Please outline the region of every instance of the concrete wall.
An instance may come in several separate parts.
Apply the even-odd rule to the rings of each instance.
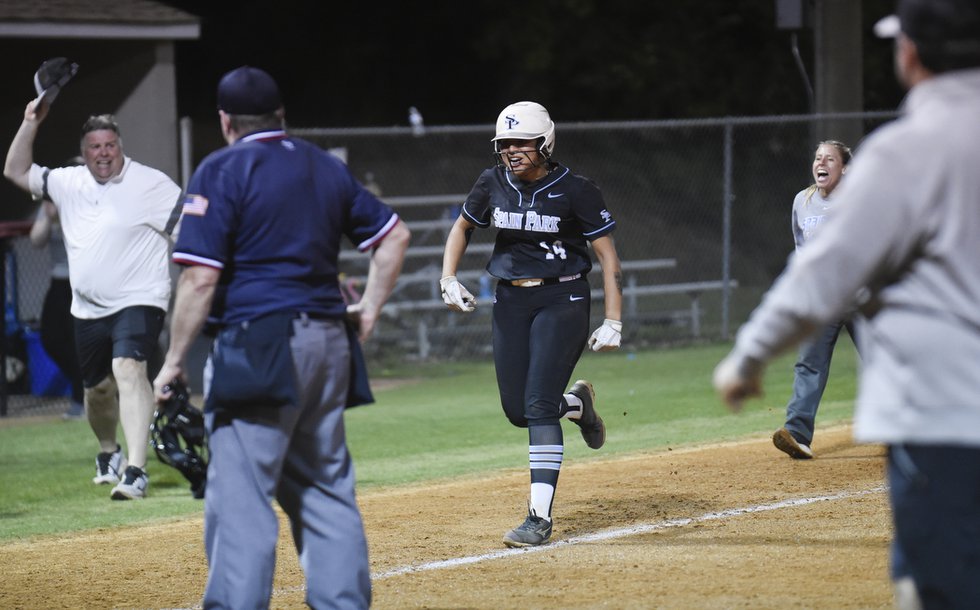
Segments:
[[[178,123],[176,103],[176,86],[173,43],[159,41],[135,58],[127,66],[119,66],[141,76],[120,101],[115,113],[125,132],[125,148],[128,155],[141,162],[162,170],[179,183],[178,134]]]

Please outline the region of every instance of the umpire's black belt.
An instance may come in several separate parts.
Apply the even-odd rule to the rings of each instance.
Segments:
[[[508,280],[508,283],[516,287],[533,287],[545,285],[552,285],[577,279],[583,276],[580,272],[573,275],[549,278],[527,278],[512,280]]]
[[[335,316],[323,313],[317,312],[297,312],[294,316],[295,319],[308,320],[328,320],[339,319]]]

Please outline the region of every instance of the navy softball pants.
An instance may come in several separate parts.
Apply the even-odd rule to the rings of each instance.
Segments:
[[[584,277],[566,282],[529,288],[515,287],[505,282],[499,282],[495,292],[493,312],[493,344],[496,375],[503,410],[511,424],[521,427],[558,423],[565,407],[562,396],[587,341],[589,329],[590,301],[590,285]]]

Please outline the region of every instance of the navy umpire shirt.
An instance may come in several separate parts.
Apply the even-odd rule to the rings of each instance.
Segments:
[[[344,317],[347,308],[339,289],[337,261],[343,234],[362,252],[376,246],[398,221],[398,215],[359,184],[340,160],[309,142],[288,137],[283,130],[255,132],[207,156],[192,176],[184,203],[182,225],[172,259],[182,265],[204,265],[223,270],[208,321],[224,325],[254,319],[270,313],[284,311],[305,312],[338,319]]]

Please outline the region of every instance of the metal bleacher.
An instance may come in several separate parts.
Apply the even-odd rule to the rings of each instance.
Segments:
[[[403,271],[383,312],[383,321],[378,330],[382,342],[399,344],[402,349],[422,359],[446,354],[457,348],[464,337],[468,349],[489,352],[490,321],[489,316],[494,280],[483,268],[493,248],[492,231],[477,231],[469,245],[457,276],[477,298],[477,311],[466,316],[448,310],[440,295],[439,284],[445,242],[465,194],[384,198],[400,215],[412,232],[412,242],[407,252]],[[692,337],[700,337],[702,312],[700,297],[704,292],[722,290],[726,284],[722,281],[706,281],[675,283],[651,283],[649,271],[674,270],[678,263],[673,257],[622,261],[624,302],[623,317],[628,324],[670,324],[688,326]],[[346,248],[339,254],[348,294],[357,295],[366,278],[369,254]],[[688,307],[659,311],[645,311],[639,297],[685,293],[690,299]],[[603,299],[603,292],[593,281],[592,299],[598,303]],[[601,266],[595,263],[593,274],[597,274]],[[737,281],[730,280],[729,287],[737,287]]]

